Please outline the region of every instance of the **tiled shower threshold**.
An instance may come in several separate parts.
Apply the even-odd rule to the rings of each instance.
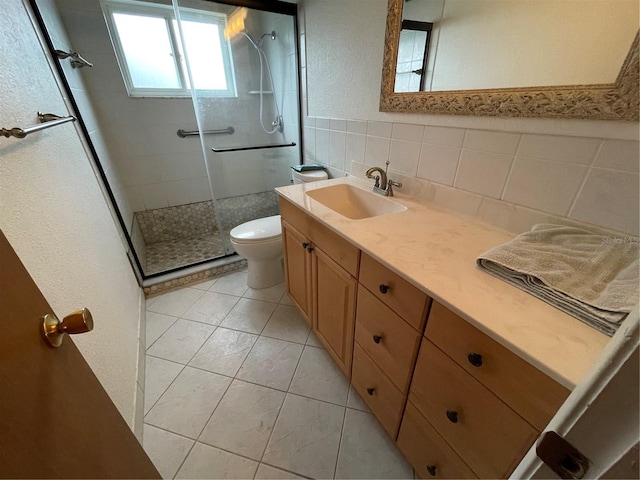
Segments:
[[[225,255],[224,246],[220,236],[207,233],[201,235],[153,243],[146,245],[146,263],[145,274],[150,275],[178,267],[182,265],[189,265]]]
[[[172,272],[143,280],[142,285],[146,297],[153,296],[178,288],[187,286],[220,276],[225,274],[244,269],[248,266],[244,258],[236,254],[185,268]]]

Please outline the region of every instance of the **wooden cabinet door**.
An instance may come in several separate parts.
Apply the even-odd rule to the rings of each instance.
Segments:
[[[297,306],[303,315],[307,323],[311,324],[311,257],[305,246],[311,243],[299,232],[284,220],[282,226],[284,253],[284,261],[287,291],[292,300]]]
[[[351,370],[354,336],[356,290],[357,284],[355,279],[322,251],[316,248],[312,252],[312,281],[313,327],[316,334],[345,374],[350,378]]]

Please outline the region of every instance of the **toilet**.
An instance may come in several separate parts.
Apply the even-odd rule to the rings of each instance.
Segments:
[[[248,269],[247,286],[254,289],[264,289],[284,282],[282,231],[280,214],[249,221],[237,226],[230,231],[230,237],[231,245],[238,254],[247,260]],[[296,184],[326,180],[328,176],[325,170],[318,170],[299,172],[292,170],[292,181]]]

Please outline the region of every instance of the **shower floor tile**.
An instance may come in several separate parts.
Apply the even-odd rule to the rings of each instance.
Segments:
[[[145,274],[149,275],[182,266],[203,261],[222,256],[225,254],[223,243],[219,235],[206,234],[198,236],[168,241],[159,242],[146,245],[146,263]]]

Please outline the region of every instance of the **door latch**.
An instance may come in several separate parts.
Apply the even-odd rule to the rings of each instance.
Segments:
[[[586,474],[591,463],[589,459],[580,452],[564,438],[555,432],[549,431],[542,434],[536,445],[536,454],[544,463],[562,479],[582,479]]]

